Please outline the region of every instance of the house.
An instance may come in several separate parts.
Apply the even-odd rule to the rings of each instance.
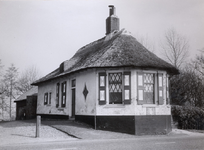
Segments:
[[[38,87],[35,86],[29,90],[28,91],[24,93],[20,96],[14,101],[16,104],[16,120],[28,119],[32,119],[36,117],[37,100]]]
[[[125,29],[119,30],[119,19],[116,15],[114,6],[110,6],[110,15],[106,20],[106,36],[85,46],[78,50],[74,56],[69,60],[62,62],[57,69],[44,77],[36,81],[32,85],[38,85],[38,91],[37,114],[43,117],[53,117],[79,120],[92,125],[95,129],[108,130],[139,135],[150,134],[165,134],[171,131],[171,109],[169,95],[169,76],[179,73],[177,69],[154,54],[149,51],[143,46],[128,32]]]

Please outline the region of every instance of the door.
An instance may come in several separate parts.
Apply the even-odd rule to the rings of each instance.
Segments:
[[[76,95],[75,91],[76,91],[74,87],[72,90],[72,116],[70,117],[75,118],[75,93]]]
[[[76,95],[76,79],[73,79],[71,83],[72,95],[72,113],[71,118],[75,118],[75,109],[76,105],[75,107]]]

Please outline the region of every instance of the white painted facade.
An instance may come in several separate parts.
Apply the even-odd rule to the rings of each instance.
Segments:
[[[123,72],[124,70],[115,70],[87,69],[89,70],[79,72],[68,76],[60,77],[48,82],[42,83],[37,87],[39,88],[38,93],[37,114],[58,115],[66,115],[70,117],[72,116],[72,90],[73,88],[71,84],[74,79],[76,80],[76,86],[74,87],[76,91],[75,108],[75,115],[95,116],[108,116],[115,115],[126,116],[153,115],[171,115],[171,108],[169,104],[166,104],[166,99],[167,87],[166,89],[167,81],[167,74],[165,71],[161,71],[145,70],[146,71],[133,69],[125,71],[131,71],[131,104],[109,104],[108,79],[106,81],[106,105],[99,105],[99,72],[106,72],[106,74],[113,72]],[[142,105],[138,103],[138,72],[142,72],[149,73],[153,73],[156,75],[159,73],[163,75],[163,99],[164,103],[162,105],[156,104],[142,104]],[[66,81],[67,85],[66,92],[66,106],[61,108],[61,90],[60,88],[59,103],[59,107],[56,107],[56,87],[57,83],[61,83]],[[51,93],[51,104],[44,104],[44,93]],[[86,99],[83,93],[86,85],[88,93]],[[156,78],[155,84],[157,84],[157,80]],[[157,94],[155,96],[157,102]],[[157,89],[155,93],[157,93]],[[157,87],[157,85],[154,86]]]

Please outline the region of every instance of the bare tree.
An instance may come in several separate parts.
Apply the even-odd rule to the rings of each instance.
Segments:
[[[31,84],[31,83],[40,78],[40,73],[38,69],[34,66],[32,66],[28,68],[23,72],[22,73],[20,76],[20,78],[18,80],[18,90],[22,93],[26,92],[27,91],[32,87]]]
[[[187,39],[179,34],[173,29],[169,29],[165,34],[165,39],[163,44],[162,42],[162,54],[166,60],[177,68],[181,68],[183,64],[187,59],[189,54],[189,44]]]
[[[153,53],[155,53],[155,46],[156,45],[152,44],[152,41],[151,43],[148,37],[148,36],[143,37],[145,36],[141,36],[137,38],[138,42],[139,42],[150,51]]]
[[[18,74],[18,70],[12,63],[11,65],[6,71],[4,76],[3,77],[3,87],[5,92],[5,96],[9,97],[10,103],[10,107],[9,111],[10,109],[9,116],[10,114],[10,118],[11,120],[12,110],[12,100],[15,99],[16,99],[16,93],[15,95],[16,91],[17,80]]]
[[[201,53],[195,57],[197,58],[193,61],[192,66],[193,64],[193,66],[196,70],[201,79],[204,79],[204,48],[198,51]]]

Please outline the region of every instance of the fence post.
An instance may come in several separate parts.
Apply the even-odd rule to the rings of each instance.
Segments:
[[[38,115],[36,119],[36,138],[39,137],[40,137],[40,132],[41,120],[41,116]]]

